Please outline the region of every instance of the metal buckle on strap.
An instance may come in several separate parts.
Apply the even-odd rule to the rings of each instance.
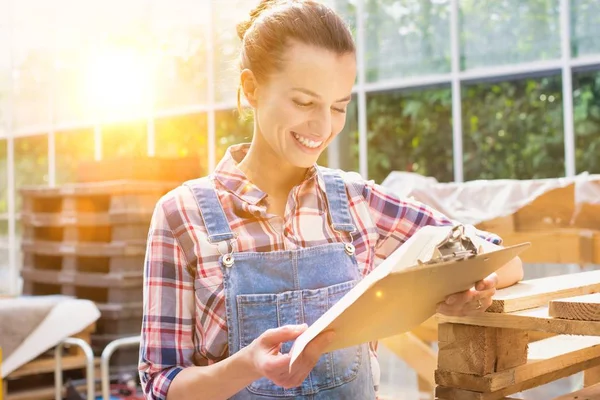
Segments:
[[[477,248],[473,242],[465,233],[465,229],[463,225],[456,225],[450,232],[446,238],[437,245],[430,260],[424,262],[418,259],[419,265],[435,264],[450,261],[462,261],[474,257],[479,254],[482,250]]]
[[[348,242],[344,240],[344,236],[343,233],[332,227],[332,230],[338,234],[341,239],[343,244],[344,244],[344,249],[346,253],[350,256],[353,256],[355,253],[355,247],[352,243],[353,239],[352,232],[353,234],[356,230],[355,228],[353,231],[347,232],[349,235],[351,239],[352,240]]]
[[[236,238],[238,237],[238,233],[234,233],[234,237],[226,242],[219,242],[215,244],[219,253],[222,257],[222,262],[224,266],[228,268],[233,266],[235,261],[233,254],[236,242]],[[226,250],[222,250],[220,245],[223,243],[226,243]]]

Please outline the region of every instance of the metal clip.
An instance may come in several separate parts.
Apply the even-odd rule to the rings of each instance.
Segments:
[[[419,264],[435,264],[450,261],[460,261],[474,257],[479,253],[479,251],[471,239],[465,235],[464,225],[456,225],[450,232],[446,238],[437,245],[430,260],[425,263],[418,259]]]

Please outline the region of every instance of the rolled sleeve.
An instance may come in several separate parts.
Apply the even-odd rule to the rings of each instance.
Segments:
[[[169,224],[169,215],[165,210],[165,202],[162,198],[155,208],[148,236],[144,269],[143,319],[142,324],[139,365],[138,367],[143,390],[147,399],[166,399],[170,385],[177,374],[186,367],[191,366],[194,352],[193,333],[194,288],[193,280],[188,271],[186,257]]]
[[[376,254],[378,259],[385,259],[420,229],[425,226],[443,226],[459,224],[433,208],[416,200],[408,198],[400,198],[387,189],[369,180],[365,186],[365,197],[370,209],[372,218],[379,236],[376,246]],[[497,235],[477,229],[469,225],[469,229],[473,229],[477,235],[487,241],[497,245],[502,244],[502,239]]]

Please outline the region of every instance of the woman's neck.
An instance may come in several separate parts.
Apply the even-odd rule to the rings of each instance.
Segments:
[[[238,164],[238,168],[243,172],[249,180],[266,193],[272,196],[287,195],[293,187],[299,184],[304,180],[307,169],[294,166],[285,160],[281,159],[262,138],[261,134],[255,131],[253,139],[249,149],[243,160]]]

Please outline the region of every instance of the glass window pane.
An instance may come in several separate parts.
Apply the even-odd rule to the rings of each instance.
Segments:
[[[56,161],[56,184],[62,184],[72,182],[77,182],[78,178],[77,170],[78,172],[80,162],[90,161],[94,159],[94,133],[93,128],[88,128],[75,131],[70,131],[56,132],[55,137]]]
[[[208,162],[208,149],[207,118],[206,114],[192,114],[188,115],[156,119],[155,124],[155,153],[157,157],[173,158],[182,157],[197,157],[199,161],[199,175],[206,175],[208,172],[207,164]]]
[[[368,158],[369,178],[381,183],[392,171],[406,171],[434,177],[440,181],[444,182],[453,180],[452,132],[451,121],[451,91],[449,87],[445,86],[415,91],[400,91],[368,94],[367,101],[368,141]]]
[[[137,121],[133,122],[119,123],[102,126],[102,159],[143,156],[147,156],[147,125],[145,121]]]
[[[157,59],[156,72],[156,86],[155,107],[159,110],[171,109],[182,106],[202,104],[206,103],[207,87],[207,49],[206,26],[210,16],[208,12],[208,1],[184,0],[175,2],[168,0],[158,0],[153,2],[152,9],[152,22]],[[220,49],[216,47],[218,53]]]
[[[0,142],[0,182],[3,182],[0,185],[0,214],[7,212],[8,208],[8,187],[7,183],[8,179],[7,151],[7,140],[3,138]]]
[[[11,3],[12,13],[12,31],[11,50],[13,58],[13,92],[14,100],[13,121],[15,129],[30,129],[35,126],[47,126],[51,121],[49,108],[50,100],[51,79],[53,72],[53,34],[51,21],[54,11],[54,5],[49,2],[40,2],[36,0],[24,0]]]
[[[600,70],[591,72],[577,73],[573,75],[573,93],[574,123],[576,146],[576,168],[578,173],[586,171],[598,174],[600,171]]]
[[[9,250],[4,247],[0,247],[0,295],[12,295],[16,294],[12,288],[11,275],[10,271],[11,271],[9,263]]]
[[[571,34],[572,56],[575,57],[585,55],[600,53],[600,3],[596,0],[571,0]]]
[[[217,163],[225,154],[227,149],[232,145],[242,143],[248,143],[252,141],[253,125],[253,118],[249,116],[243,119],[240,118],[237,110],[218,111],[215,116],[216,126],[216,157]]]
[[[427,0],[367,0],[365,5],[366,17],[366,72],[367,80],[373,82],[393,78],[449,72],[451,68],[450,57],[449,6],[450,0],[431,1]]]
[[[98,33],[93,31],[94,21],[98,16],[88,2],[83,2],[76,0],[53,0],[54,12],[52,18],[55,51],[54,70],[56,85],[53,104],[56,122],[60,124],[80,124],[90,120],[93,116],[89,101],[95,95],[89,91],[96,87],[91,80],[100,78],[97,73],[89,74],[93,69],[88,58],[88,54],[91,48],[91,44]]]
[[[319,165],[328,166],[332,168],[338,168],[347,171],[359,171],[359,149],[358,126],[357,98],[354,94],[347,108],[346,122],[344,128],[329,146],[327,151],[323,152],[318,162]]]
[[[88,8],[89,18],[86,31],[88,38],[83,53],[83,81],[86,110],[96,121],[114,121],[129,120],[146,116],[151,105],[152,95],[152,55],[151,12],[151,2],[146,0],[106,0],[97,2],[84,2]]]
[[[238,56],[241,42],[237,34],[236,27],[238,23],[248,19],[249,13],[259,2],[256,0],[221,0],[213,9],[213,32],[215,44],[215,57],[214,61],[215,85],[215,96],[217,102],[224,102],[235,103],[239,78]]]
[[[2,248],[4,244],[7,244],[8,240],[9,233],[8,226],[8,220],[3,217],[0,217],[0,249]]]
[[[462,93],[464,160],[464,180],[487,179],[533,179],[565,176],[562,97],[561,76],[555,75],[542,78],[503,82],[464,85]]]
[[[22,200],[18,190],[25,185],[41,185],[48,184],[48,136],[45,134],[36,136],[17,138],[14,141],[14,147],[16,199],[16,210],[20,212]]]
[[[485,66],[494,66],[519,63],[540,60],[557,59],[561,57],[560,44],[559,0],[504,0],[498,1],[460,0],[461,18],[460,22],[461,36],[461,66],[462,70]]]
[[[11,76],[10,53],[10,45],[9,41],[10,35],[10,28],[8,16],[8,0],[0,0],[0,17],[0,31],[0,61],[0,136],[7,136],[8,132],[8,124],[9,96],[11,89]]]

